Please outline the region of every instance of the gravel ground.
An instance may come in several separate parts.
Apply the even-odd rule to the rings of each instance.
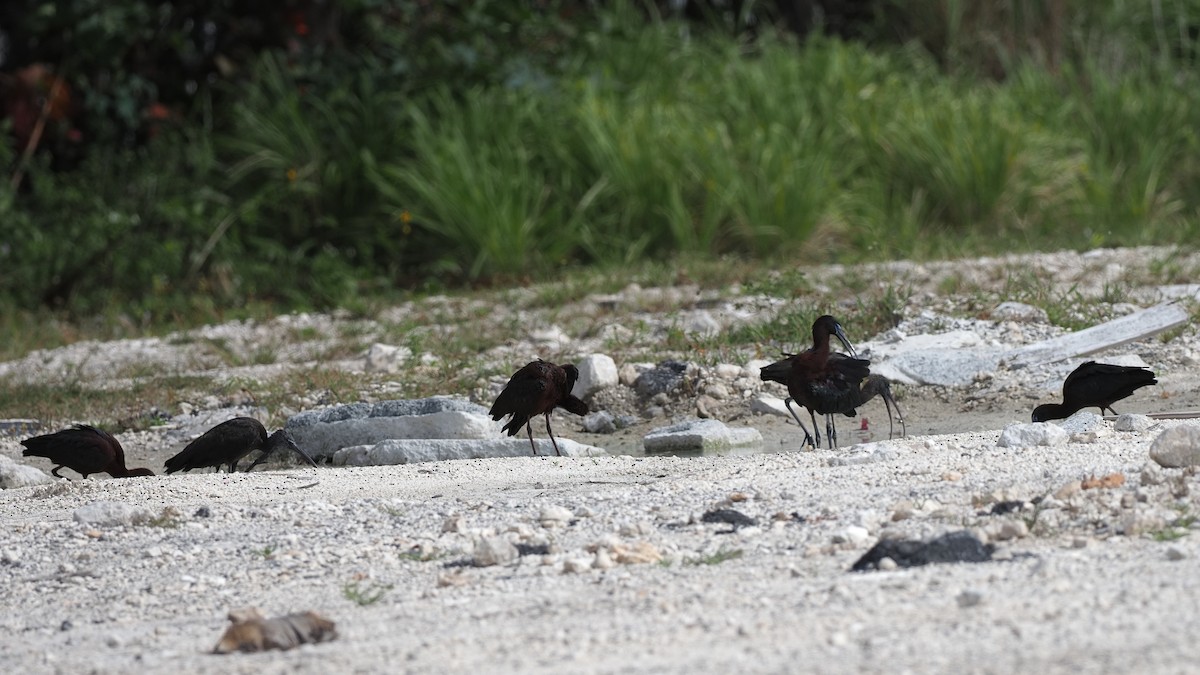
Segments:
[[[1196,572],[1200,479],[1193,470],[1159,468],[1149,457],[1150,444],[1165,429],[1195,422],[1162,420],[1143,432],[1116,432],[1110,422],[1054,447],[997,447],[1001,427],[1027,418],[1034,402],[1054,398],[1051,377],[999,371],[960,389],[909,387],[902,390],[910,438],[827,450],[799,451],[794,424],[777,417],[746,415],[739,399],[720,402],[723,420],[762,429],[769,453],[686,458],[629,456],[476,460],[390,467],[290,469],[251,474],[198,474],[64,482],[0,492],[0,660],[10,672],[732,672],[1187,672],[1200,660],[1200,579]],[[337,622],[338,640],[280,653],[209,655],[226,625],[227,611],[255,605],[268,617],[313,609]],[[994,561],[857,573],[848,570],[874,543],[887,538],[928,538],[966,528],[997,547]],[[1172,338],[1125,346],[1160,372],[1160,386],[1117,406],[1123,412],[1189,408],[1197,404],[1197,335],[1191,326]],[[1098,284],[1150,255],[1136,249],[1095,257],[1055,254],[1020,259],[1023,267],[1057,274],[1064,284]],[[914,303],[944,312],[964,300],[933,295],[948,274],[984,278],[1015,259],[886,268],[915,284]],[[692,401],[673,402],[660,417],[608,436],[579,433],[559,414],[560,434],[618,451],[634,452],[643,431],[693,411]],[[158,431],[121,434],[132,464],[157,467],[183,440]],[[0,366],[7,373],[82,372],[69,347]],[[1061,331],[1050,326],[1009,326],[981,319],[977,331],[997,331],[1020,345]],[[863,433],[844,423],[843,442],[877,440],[886,420],[880,407]],[[134,341],[134,352],[114,361],[161,360],[169,342]],[[742,528],[702,520],[713,509],[732,509],[756,521]],[[85,365],[100,378],[109,372],[93,346]],[[913,310],[909,328],[936,330],[929,315]],[[16,439],[0,439],[0,454],[20,456]],[[527,353],[529,344],[498,348],[498,358]],[[1162,296],[1138,289],[1141,305]],[[189,367],[219,368],[189,356]]]
[[[826,672],[1183,672],[1195,666],[1200,645],[1187,637],[1200,629],[1197,532],[1175,519],[1199,509],[1200,480],[1182,470],[1159,470],[1147,463],[1147,446],[1157,429],[1140,434],[1105,431],[1095,442],[1027,449],[998,448],[994,432],[913,438],[888,444],[890,460],[832,467],[831,458],[863,456],[867,448],[730,457],[478,460],[424,465],[80,481],[0,493],[0,564],[5,571],[2,661],[15,672],[731,672],[821,671]],[[313,609],[338,622],[339,640],[286,652],[225,656],[207,655],[223,629],[225,612],[249,604],[273,615]],[[880,537],[927,537],[970,527],[998,544],[998,561],[860,573],[847,570]],[[146,507],[156,518],[140,524],[109,526],[73,521],[75,510],[101,500]],[[530,552],[502,566],[473,567],[476,541],[499,535]],[[758,523],[741,529],[701,521],[714,508],[734,508]],[[1041,503],[1007,515],[987,515],[996,501],[1042,498]],[[1080,479],[1117,473],[1127,478],[1120,487],[1080,489]],[[360,605],[345,596],[354,583],[361,591],[386,590],[374,604]]]

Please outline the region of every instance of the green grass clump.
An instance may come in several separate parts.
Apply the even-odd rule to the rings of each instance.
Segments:
[[[737,559],[743,557],[744,553],[742,549],[730,548],[723,547],[714,553],[693,558],[687,558],[682,562],[686,565],[694,566],[709,565],[717,565],[727,561]]]
[[[395,586],[391,584],[381,584],[374,582],[363,584],[357,581],[351,581],[344,584],[342,588],[343,597],[360,606],[368,606],[377,603]]]

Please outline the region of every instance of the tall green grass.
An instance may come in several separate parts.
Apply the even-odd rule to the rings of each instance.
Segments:
[[[315,72],[269,54],[256,62],[247,89],[213,126],[169,134],[136,152],[97,152],[70,172],[33,162],[22,195],[0,184],[0,306],[28,310],[49,306],[92,312],[117,303],[160,316],[182,306],[211,310],[266,301],[291,306],[331,306],[359,302],[367,290],[549,276],[576,264],[626,265],[675,257],[823,261],[1196,241],[1200,220],[1200,0],[1069,2],[1065,0],[899,0],[881,5],[874,43],[778,34],[762,24],[753,38],[645,16],[625,3],[612,3],[587,20],[544,28],[524,59],[488,42],[495,69],[472,58],[470,78],[448,66],[434,82],[406,74],[405,45],[341,52]],[[482,12],[471,25],[503,29]],[[13,147],[0,144],[0,162],[13,162]]]
[[[479,89],[458,98],[444,94],[415,116],[414,159],[380,165],[390,206],[429,216],[421,223],[459,259],[467,276],[488,275],[571,258],[619,264],[642,256],[736,253],[753,256],[805,256],[814,259],[953,254],[983,250],[1186,241],[1196,230],[1200,207],[1197,132],[1200,127],[1200,78],[1194,70],[1147,59],[1122,72],[1092,59],[1051,72],[1032,60],[1016,65],[1003,83],[944,73],[930,55],[919,50],[871,51],[858,44],[812,38],[803,43],[765,35],[751,47],[732,39],[692,37],[670,24],[657,24],[599,49],[550,90]]]

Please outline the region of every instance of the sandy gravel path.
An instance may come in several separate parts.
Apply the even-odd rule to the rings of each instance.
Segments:
[[[1179,515],[1200,512],[1200,478],[1183,470],[1159,470],[1147,460],[1148,445],[1171,421],[1141,434],[1102,429],[1093,441],[1026,449],[996,448],[997,432],[933,436],[843,450],[700,458],[525,458],[398,466],[81,481],[0,492],[1,660],[9,672],[581,672],[1187,672],[1200,661],[1200,579],[1197,530]],[[225,626],[225,612],[249,604],[271,615],[313,609],[337,621],[340,639],[287,652],[223,656],[207,654]],[[991,536],[999,561],[858,573],[847,570],[879,537],[927,537],[966,527]],[[100,500],[145,507],[156,520],[122,527],[75,522],[75,510]],[[471,566],[478,539],[501,536],[530,551],[507,565]],[[733,507],[758,522],[750,528],[700,522],[704,511]],[[1001,516],[987,515],[995,500],[1043,498],[1041,505]],[[1082,490],[1075,481],[1116,472],[1127,478],[1122,486]],[[361,605],[347,598],[347,589],[384,591],[374,604]],[[660,562],[616,562],[621,551],[646,554]]]

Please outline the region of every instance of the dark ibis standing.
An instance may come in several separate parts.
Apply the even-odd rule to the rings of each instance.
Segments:
[[[1103,414],[1106,409],[1112,414],[1117,414],[1111,404],[1128,397],[1141,387],[1157,384],[1155,374],[1147,368],[1122,366],[1086,361],[1068,375],[1063,384],[1063,404],[1043,404],[1033,408],[1032,422],[1043,422],[1055,419],[1064,419],[1084,408],[1098,406]]]
[[[257,419],[246,417],[237,417],[219,424],[191,442],[177,454],[166,461],[165,466],[167,474],[210,466],[218,468],[227,464],[229,473],[235,472],[239,461],[254,450],[260,450],[262,454],[250,465],[251,469],[276,450],[287,448],[295,452],[310,465],[317,466],[312,458],[295,444],[282,429],[268,436],[266,429]]]
[[[502,428],[510,436],[514,436],[525,426],[534,455],[538,455],[533,441],[530,419],[540,414],[545,415],[547,431],[558,456],[562,456],[550,427],[550,417],[556,406],[580,416],[588,414],[588,405],[570,393],[579,376],[579,371],[573,364],[559,365],[539,359],[522,367],[513,375],[500,393],[489,411],[489,415],[497,421],[508,415],[513,416]]]
[[[831,315],[822,315],[812,325],[813,347],[801,353],[792,355],[785,354],[784,358],[761,369],[760,378],[765,381],[774,381],[787,385],[789,395],[784,403],[805,434],[805,444],[816,446],[820,441],[815,414],[841,413],[856,407],[861,383],[869,375],[869,361],[858,358],[841,325]],[[811,435],[791,405],[792,400],[807,408],[814,428]],[[837,354],[831,358],[830,337],[836,337],[850,353],[849,356]],[[831,448],[837,442],[831,418],[827,418],[827,439]]]
[[[58,473],[64,466],[78,472],[85,478],[94,473],[104,472],[115,478],[153,476],[153,472],[146,468],[126,469],[123,449],[117,439],[107,432],[87,425],[78,425],[54,433],[32,437],[20,442],[26,448],[22,456],[35,456],[47,458],[57,466],[50,472],[54,477],[65,478]]]
[[[906,423],[902,412],[891,391],[891,381],[883,375],[871,373],[863,380],[860,387],[853,387],[851,391],[856,394],[847,400],[848,403],[853,402],[851,408],[840,412],[849,417],[854,417],[857,413],[856,408],[860,407],[878,395],[883,400],[889,416],[889,438],[893,438],[895,419],[899,420],[901,427],[901,437],[906,436]],[[833,423],[829,421],[831,428]]]

